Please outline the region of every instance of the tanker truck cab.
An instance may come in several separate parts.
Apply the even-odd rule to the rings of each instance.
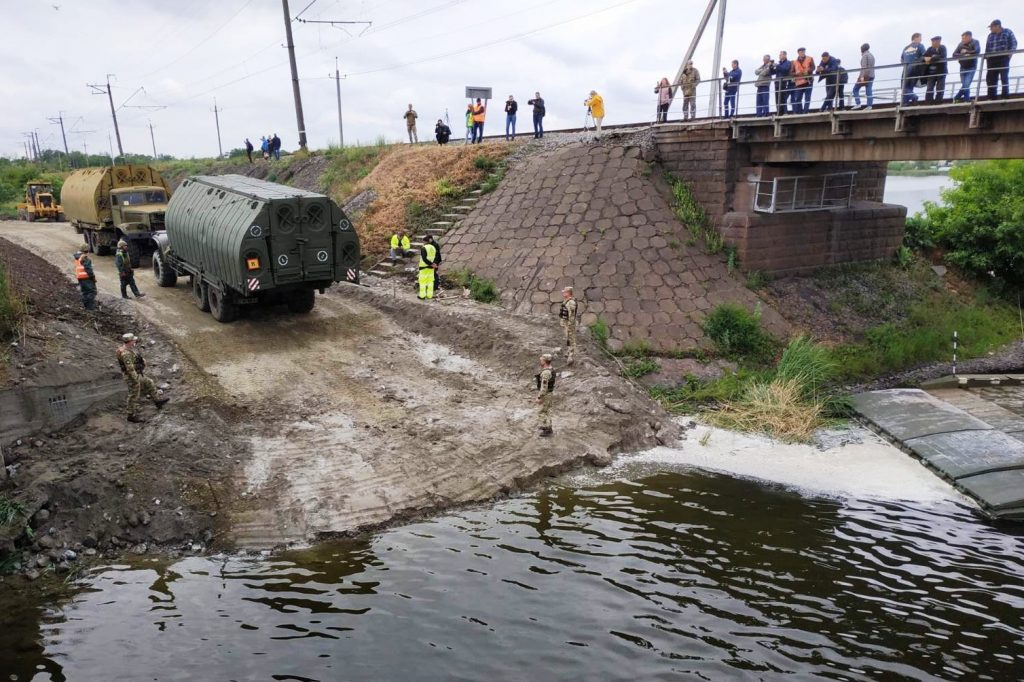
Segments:
[[[189,276],[195,305],[224,323],[236,319],[241,307],[256,304],[285,304],[293,313],[308,313],[314,308],[316,291],[322,293],[336,282],[359,283],[359,241],[351,223],[337,204],[324,195],[238,175],[198,176],[184,180],[168,204],[166,231],[155,235],[154,274],[160,286],[173,286],[179,276]]]

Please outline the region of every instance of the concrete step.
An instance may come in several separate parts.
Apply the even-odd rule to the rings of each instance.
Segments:
[[[470,203],[474,203],[479,201],[479,198],[473,197],[467,197],[462,200],[464,202]]]
[[[463,211],[468,212],[472,210],[474,206],[466,205],[461,205],[453,207],[453,210],[458,211]]]
[[[455,223],[451,221],[437,221],[431,224],[439,228],[444,228],[453,226]]]
[[[442,215],[444,216],[442,217],[455,219],[455,222],[457,222],[466,216],[462,213],[447,213]]]
[[[430,234],[435,236],[442,235],[446,234],[448,230],[444,228],[427,228],[425,231],[426,234]]]
[[[380,277],[388,277],[393,273],[377,269],[371,269],[368,274],[373,275]]]
[[[475,195],[477,196],[482,194],[482,190],[478,189],[470,192],[468,193],[471,195]]]

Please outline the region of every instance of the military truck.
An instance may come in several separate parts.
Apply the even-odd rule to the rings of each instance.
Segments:
[[[293,313],[308,313],[314,308],[316,291],[322,293],[335,282],[359,283],[360,244],[352,223],[336,203],[323,195],[240,175],[194,176],[183,181],[169,202],[165,231],[154,234],[153,273],[161,287],[174,287],[179,277],[189,276],[195,305],[221,322],[234,321],[244,305],[285,303]]]
[[[17,204],[17,213],[20,220],[31,222],[41,220],[51,220],[60,221],[64,219],[62,209],[54,197],[52,184],[44,180],[31,180],[26,184],[25,201]]]
[[[151,254],[153,249],[152,233],[163,229],[170,187],[157,170],[145,165],[122,165],[99,168],[91,168],[75,171],[65,180],[61,193],[64,213],[92,251],[101,256],[113,254],[119,240],[126,240],[132,267],[138,267],[142,257]]]

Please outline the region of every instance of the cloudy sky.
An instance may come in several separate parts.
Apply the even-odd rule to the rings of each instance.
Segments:
[[[539,89],[547,102],[547,128],[581,126],[585,112],[581,102],[592,88],[606,97],[608,123],[650,120],[654,107],[653,86],[661,76],[673,77],[706,6],[706,0],[525,0],[317,0],[301,15],[302,19],[368,21],[339,28],[326,24],[292,22],[309,144],[316,149],[338,142],[334,73],[335,56],[341,61],[345,144],[404,137],[403,111],[411,101],[420,115],[420,137],[429,137],[435,120],[449,112],[456,135],[460,134],[465,85],[492,86],[498,105],[488,121],[488,133],[504,127],[501,102],[513,93],[522,105]],[[151,153],[148,123],[153,123],[157,152],[181,156],[213,156],[218,152],[213,106],[218,103],[224,151],[276,131],[289,149],[298,141],[280,0],[0,0],[8,27],[0,47],[9,94],[0,103],[0,156],[22,156],[23,132],[38,129],[43,148],[61,148],[59,128],[48,121],[63,111],[72,150],[106,151],[112,127],[107,97],[92,94],[87,83],[103,83],[110,73],[125,152]],[[763,53],[806,46],[816,58],[825,49],[856,66],[861,42],[870,42],[879,64],[894,63],[913,31],[943,35],[950,47],[967,28],[983,39],[990,19],[1001,18],[1005,26],[1024,31],[1024,3],[1014,0],[900,2],[877,0],[815,2],[782,13],[778,2],[730,0],[726,20],[723,60],[738,59],[749,76]],[[694,59],[706,77],[711,75],[714,21]],[[291,17],[299,15],[310,0],[291,0]],[[529,114],[519,118],[519,131],[530,128]]]

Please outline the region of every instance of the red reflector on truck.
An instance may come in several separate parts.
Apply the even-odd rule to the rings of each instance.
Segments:
[[[260,262],[259,258],[247,258],[246,263],[247,261],[247,267],[249,271],[261,269]]]

